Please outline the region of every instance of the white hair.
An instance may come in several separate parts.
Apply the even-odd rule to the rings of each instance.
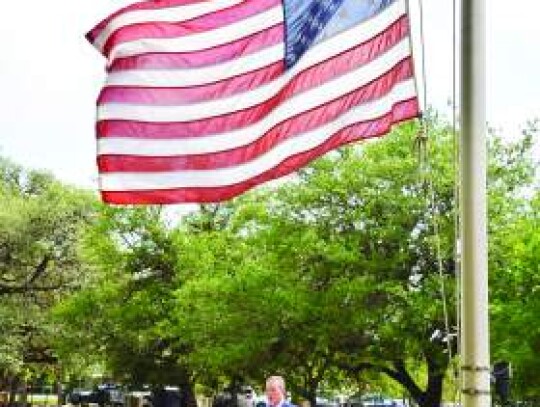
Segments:
[[[284,396],[286,395],[285,384],[283,377],[279,376],[270,376],[266,381],[266,385],[267,387],[271,385],[276,385]]]

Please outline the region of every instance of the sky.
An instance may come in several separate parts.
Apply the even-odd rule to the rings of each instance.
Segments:
[[[0,15],[0,154],[26,167],[47,170],[63,181],[86,188],[96,188],[95,140],[94,135],[95,101],[104,79],[104,59],[85,41],[84,34],[103,18],[133,1],[121,0],[52,0],[48,1],[4,1]],[[540,36],[540,25],[537,20],[540,13],[540,3],[533,0],[514,0],[510,8],[508,0],[486,0],[487,6],[487,115],[490,126],[500,129],[510,138],[516,135],[529,119],[540,118],[540,49],[538,43]],[[423,0],[427,102],[444,115],[450,116],[452,111],[448,103],[452,96],[452,0]],[[418,21],[418,0],[410,0],[413,21]],[[420,48],[416,39],[417,64],[420,62]],[[414,33],[419,38],[417,29]]]

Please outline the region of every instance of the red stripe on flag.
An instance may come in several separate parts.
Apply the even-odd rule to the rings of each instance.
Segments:
[[[207,170],[239,165],[252,160],[265,153],[287,139],[314,129],[334,120],[348,110],[366,102],[378,99],[389,93],[395,84],[412,77],[412,60],[406,59],[375,81],[340,98],[284,121],[275,126],[251,144],[234,149],[209,154],[161,157],[156,156],[104,155],[98,157],[98,165],[101,172],[152,172],[182,170]]]
[[[112,20],[121,15],[131,11],[146,10],[153,10],[185,5],[199,3],[204,3],[208,0],[162,0],[158,1],[152,0],[147,1],[143,1],[132,4],[122,8],[101,21],[91,30],[86,35],[86,37],[92,44],[100,34]]]
[[[239,93],[248,91],[269,82],[282,74],[284,70],[284,65],[283,60],[257,70],[222,81],[208,85],[180,88],[122,87],[124,86],[111,86],[103,88],[98,99],[98,104],[109,103],[126,103],[156,105],[177,105],[186,104],[230,96]]]
[[[104,54],[108,56],[112,48],[122,43],[147,38],[174,38],[208,31],[234,23],[262,12],[280,4],[282,0],[246,0],[236,5],[199,17],[184,21],[176,22],[153,22],[133,24],[122,28],[114,32],[107,40],[104,47]]]
[[[292,173],[325,153],[340,146],[356,141],[380,136],[388,132],[393,124],[416,117],[419,111],[416,97],[415,98],[395,105],[391,112],[375,120],[351,126],[337,133],[323,144],[311,150],[290,157],[272,169],[238,184],[209,188],[185,188],[161,190],[133,191],[101,191],[102,198],[105,202],[115,204],[161,204],[203,202],[216,202],[232,198],[264,182]]]
[[[364,65],[385,52],[407,35],[408,31],[408,25],[405,18],[401,18],[392,25],[389,29],[370,40],[354,48],[309,68],[299,73],[279,92],[273,97],[258,105],[238,111],[214,117],[186,122],[157,123],[122,120],[105,120],[97,122],[97,137],[119,136],[126,137],[163,139],[170,138],[183,138],[228,132],[257,122],[284,101],[295,95],[324,83],[349,71],[354,67]]]
[[[173,53],[149,53],[115,59],[109,68],[110,73],[125,70],[164,69],[185,69],[194,68],[221,63],[250,54],[266,47],[280,43],[283,39],[283,24],[279,24],[275,26],[230,43],[195,52]]]

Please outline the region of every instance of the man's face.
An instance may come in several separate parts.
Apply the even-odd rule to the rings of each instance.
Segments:
[[[274,383],[270,383],[266,385],[266,394],[269,404],[273,406],[277,406],[282,399],[283,397],[282,393],[277,384]]]

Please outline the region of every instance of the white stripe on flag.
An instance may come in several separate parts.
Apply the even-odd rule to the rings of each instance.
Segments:
[[[213,0],[211,1],[202,1],[191,4],[165,8],[146,10],[135,10],[124,13],[112,19],[96,38],[94,44],[98,49],[102,50],[109,37],[120,28],[134,24],[152,22],[180,22],[189,20],[227,8],[240,4],[244,0]]]
[[[284,44],[280,43],[257,52],[219,64],[200,68],[188,69],[179,69],[169,70],[165,69],[153,70],[133,70],[110,73],[107,78],[106,86],[160,87],[181,87],[198,86],[213,83],[253,71],[283,60],[284,48]]]
[[[268,10],[225,26],[204,32],[173,38],[145,38],[121,43],[112,49],[109,58],[110,60],[152,52],[191,52],[223,45],[248,36],[280,23],[283,21],[283,10],[281,4]]]
[[[98,107],[98,120],[128,120],[152,122],[186,122],[214,117],[249,108],[263,103],[278,93],[298,72],[300,65],[295,67],[279,78],[258,88],[232,97],[179,106],[169,106],[114,104],[104,104]],[[300,94],[283,103],[283,107],[289,103],[306,105],[310,103],[314,106],[318,106],[343,95],[370,82],[383,74],[400,61],[410,55],[410,43],[407,36],[391,49],[371,62],[323,84]]]
[[[414,80],[410,79],[397,85],[388,95],[375,101],[359,106],[343,115],[336,120],[314,130],[286,140],[265,154],[252,161],[238,166],[215,170],[200,170],[178,171],[151,173],[102,173],[100,177],[101,189],[105,191],[123,191],[203,187],[212,187],[232,185],[243,182],[275,167],[287,158],[312,149],[320,145],[337,132],[353,124],[378,118],[390,111],[395,104],[401,101],[408,100],[416,95]]]

